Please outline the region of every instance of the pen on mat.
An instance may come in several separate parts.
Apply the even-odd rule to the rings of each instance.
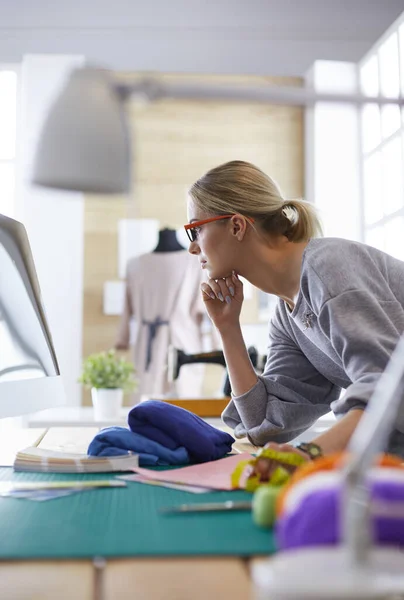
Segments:
[[[252,505],[251,501],[226,501],[224,502],[201,503],[197,504],[182,504],[177,506],[165,507],[160,508],[160,512],[166,514],[188,513],[207,512],[234,510],[252,510]]]

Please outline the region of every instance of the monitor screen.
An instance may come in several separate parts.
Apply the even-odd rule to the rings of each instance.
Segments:
[[[64,404],[64,391],[56,355],[41,296],[40,288],[25,227],[16,220],[0,215],[0,418],[34,412],[53,406]]]

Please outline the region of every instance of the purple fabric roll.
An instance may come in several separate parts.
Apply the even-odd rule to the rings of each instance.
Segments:
[[[328,545],[340,543],[341,539],[340,512],[341,485],[333,489],[313,490],[304,497],[293,512],[286,513],[276,522],[276,541],[279,549],[290,549],[303,546]],[[373,515],[373,538],[375,543],[404,546],[404,483],[389,481],[374,481],[371,485],[371,494],[372,500],[383,506],[383,516]],[[391,507],[391,516],[385,516],[387,509],[387,513]],[[401,506],[401,516],[396,515]]]

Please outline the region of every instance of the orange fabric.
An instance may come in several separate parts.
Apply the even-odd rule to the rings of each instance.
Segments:
[[[317,472],[335,470],[341,467],[344,463],[344,458],[349,456],[347,452],[339,452],[337,453],[321,457],[306,463],[296,469],[290,478],[287,484],[283,487],[276,500],[276,515],[280,516],[284,509],[286,497],[291,489],[296,483],[309,476]],[[386,467],[404,469],[404,464],[403,459],[393,455],[385,454],[381,454],[376,464],[379,466]]]

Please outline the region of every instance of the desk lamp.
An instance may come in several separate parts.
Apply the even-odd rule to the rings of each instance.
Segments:
[[[268,86],[222,86],[202,84],[167,83],[151,78],[123,83],[115,80],[108,71],[94,68],[81,68],[72,71],[69,79],[50,109],[39,140],[32,178],[33,183],[49,187],[106,194],[123,193],[130,191],[130,147],[124,107],[125,101],[134,94],[152,102],[164,98],[242,101],[252,101],[270,104],[309,106],[319,102],[349,103],[358,106],[370,103],[404,105],[404,99],[373,97],[358,95],[320,94],[300,88],[287,88]],[[363,600],[404,598],[404,553],[397,549],[372,547],[370,540],[369,493],[366,482],[366,474],[376,455],[384,448],[393,424],[402,395],[400,391],[404,372],[404,336],[396,349],[371,398],[367,411],[361,420],[349,445],[352,458],[345,472],[345,499],[343,511],[344,534],[343,545],[335,547],[304,548],[291,552],[281,553],[256,567],[253,571],[256,600]]]

